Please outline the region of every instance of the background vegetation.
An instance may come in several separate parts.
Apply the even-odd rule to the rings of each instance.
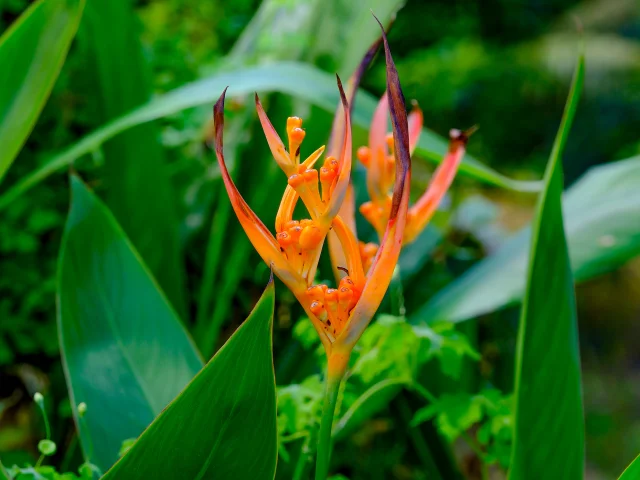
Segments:
[[[425,126],[444,137],[451,127],[480,126],[469,145],[469,154],[503,174],[521,180],[540,180],[557,130],[578,51],[575,16],[584,32],[587,69],[584,91],[563,160],[567,188],[592,166],[640,155],[640,8],[634,0],[462,1],[408,1],[399,12],[389,36],[406,97],[417,100],[425,114]],[[346,78],[360,58],[355,42],[369,44],[376,31],[358,20],[371,8],[382,15],[389,2],[293,1],[147,0],[88,3],[67,60],[30,138],[0,185],[0,195],[83,136],[144,102],[188,83],[247,65],[264,65],[283,60],[301,60]],[[76,159],[72,165],[105,201],[148,265],[207,358],[244,320],[262,292],[268,274],[230,212],[211,150],[211,102],[128,130]],[[346,421],[334,454],[334,466],[349,478],[426,478],[420,441],[426,442],[445,478],[454,478],[458,469],[468,478],[480,478],[480,456],[504,467],[509,461],[511,399],[519,305],[499,308],[517,299],[512,296],[484,307],[470,306],[476,321],[438,327],[439,344],[391,316],[380,317],[362,340],[361,356],[344,397],[346,406],[379,380],[421,377],[429,392],[409,391],[388,398],[384,408],[352,430]],[[69,204],[69,177],[56,173],[0,209],[0,450],[4,464],[34,462],[44,426],[31,398],[35,390],[45,393],[58,451],[51,461],[63,469],[74,469],[80,460],[60,358],[55,318],[56,265]],[[637,232],[609,267],[591,265],[580,274],[577,295],[585,406],[587,470],[592,479],[616,476],[640,450],[638,367],[639,264],[633,258],[640,250]],[[445,290],[483,258],[492,254],[530,220],[537,195],[494,187],[462,174],[416,251],[407,250],[403,259],[405,309],[410,318],[465,315],[438,306],[455,304],[457,290]],[[305,438],[295,436],[313,423],[320,393],[315,338],[285,288],[276,287],[275,358],[279,395],[280,460],[279,476],[290,479]],[[279,179],[248,97],[235,99],[231,108],[228,139],[241,189],[263,218],[272,218],[279,200],[269,193]],[[275,93],[268,98],[269,112],[277,126],[292,112],[305,118],[309,144],[325,142],[332,115],[302,99]],[[0,31],[4,31],[29,5],[26,0],[0,0]],[[363,81],[364,88],[378,97],[384,90],[384,62],[379,57]],[[420,193],[428,181],[431,164],[415,160],[415,191]],[[433,393],[439,406],[423,412],[419,429],[406,425]],[[495,291],[501,293],[500,272],[506,276],[511,263],[497,261]],[[573,204],[589,206],[590,189],[574,195]],[[590,232],[607,246],[607,231]],[[383,311],[399,314],[390,300]],[[616,190],[619,181],[601,188]],[[451,452],[436,450],[451,443]]]

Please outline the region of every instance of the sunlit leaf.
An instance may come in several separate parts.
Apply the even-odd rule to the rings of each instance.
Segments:
[[[138,255],[111,214],[77,177],[71,176],[72,204],[60,251],[58,287],[58,324],[63,364],[83,448],[93,462],[104,470],[117,459],[122,440],[138,436],[195,375],[202,364],[192,342],[175,313]],[[75,406],[84,401],[89,408],[81,421]]]
[[[573,279],[563,224],[562,205],[563,176],[561,157],[575,113],[584,78],[584,59],[580,58],[563,117],[545,174],[545,186],[540,196],[533,225],[532,244],[527,282],[520,321],[516,357],[514,440],[509,475],[512,480],[551,478],[581,479],[584,475],[584,425],[577,320]]]
[[[229,479],[272,479],[275,473],[277,453],[276,394],[272,354],[272,325],[274,309],[274,289],[272,280],[262,297],[246,321],[184,390],[148,428],[125,455],[103,478],[107,480],[124,478],[128,480],[169,478],[200,479],[212,478]]]
[[[84,0],[41,0],[34,3],[0,38],[0,63],[2,70],[0,77],[0,155],[0,182],[20,150],[31,131],[49,95],[66,57],[69,47],[78,27],[84,5]]]

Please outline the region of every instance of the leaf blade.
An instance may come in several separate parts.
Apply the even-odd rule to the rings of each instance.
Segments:
[[[531,258],[518,336],[516,360],[514,440],[509,475],[509,479],[565,478],[578,479],[584,477],[584,428],[580,366],[574,286],[563,223],[561,195],[563,187],[561,156],[574,117],[584,78],[584,60],[581,54],[563,117],[545,175],[545,186],[540,196],[533,228]]]
[[[3,67],[2,83],[0,87],[0,160],[0,182],[16,157],[31,131],[51,91],[65,59],[69,48],[77,30],[84,6],[84,0],[41,0],[31,6],[0,38],[0,63]]]
[[[272,336],[271,329],[274,307],[274,287],[272,279],[249,317],[197,376],[141,436],[129,451],[103,478],[107,480],[114,478],[140,479],[155,478],[198,478],[270,479],[274,477],[277,456],[276,394],[272,354]],[[201,458],[207,458],[203,466]],[[212,427],[203,429],[203,424]]]
[[[58,275],[58,325],[63,365],[83,448],[100,468],[105,469],[115,462],[122,440],[137,436],[178,393],[197,372],[202,364],[193,344],[174,311],[111,214],[77,177],[71,176],[72,204],[60,251]],[[81,402],[88,404],[88,411],[81,422],[75,406]]]

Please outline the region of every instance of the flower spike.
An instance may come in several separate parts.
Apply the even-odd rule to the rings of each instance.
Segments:
[[[344,332],[338,341],[347,346],[353,346],[358,340],[369,323],[383,298],[389,284],[402,247],[402,239],[408,210],[411,168],[408,123],[404,97],[383,26],[376,17],[381,28],[387,69],[387,94],[393,130],[396,177],[389,218],[383,240],[368,272],[365,285]]]
[[[280,252],[280,245],[262,222],[252,210],[240,194],[230,176],[224,159],[223,146],[224,114],[225,89],[214,107],[215,151],[225,187],[237,217],[251,242],[267,265],[271,266],[279,278],[294,292],[303,290],[306,286],[300,275],[292,269]]]

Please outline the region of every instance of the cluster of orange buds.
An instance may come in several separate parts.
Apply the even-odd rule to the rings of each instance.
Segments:
[[[393,123],[394,153],[394,190],[388,201],[387,220],[381,245],[363,269],[361,251],[351,217],[346,220],[338,213],[345,209],[345,198],[352,198],[350,179],[352,160],[352,146],[350,108],[361,76],[379,45],[372,47],[351,80],[347,96],[338,77],[337,82],[341,103],[335,118],[328,150],[320,169],[315,166],[326,151],[323,145],[301,162],[301,149],[305,136],[302,118],[289,117],[286,126],[288,149],[271,123],[256,94],[255,100],[257,112],[273,157],[288,179],[276,217],[275,237],[255,214],[239,193],[226,168],[223,151],[224,106],[225,90],[214,107],[215,149],[224,184],[237,217],[250,240],[263,259],[294,294],[314,325],[329,356],[337,352],[349,352],[375,313],[389,285],[401,248],[409,200],[410,162],[407,114],[397,73],[383,32],[387,70],[388,113]],[[340,252],[339,262],[335,266],[337,276],[337,288],[313,284],[322,248],[328,236]],[[308,218],[294,220],[293,215],[299,199],[308,213]]]
[[[388,97],[385,93],[379,102],[374,114],[369,132],[369,145],[358,148],[357,157],[367,170],[367,188],[370,200],[360,206],[360,213],[376,230],[380,239],[384,236],[385,226],[388,220],[392,201],[391,189],[395,179],[395,142],[393,136],[387,132],[387,120],[389,109]],[[415,204],[409,208],[403,241],[405,245],[414,241],[427,225],[454,179],[465,152],[467,140],[474,129],[463,132],[453,129],[450,133],[450,141],[448,150],[442,162],[436,170],[428,188]],[[408,117],[409,152],[412,155],[418,143],[423,123],[423,113],[415,103]],[[362,263],[366,266],[376,254],[377,247],[375,243],[361,244]]]

